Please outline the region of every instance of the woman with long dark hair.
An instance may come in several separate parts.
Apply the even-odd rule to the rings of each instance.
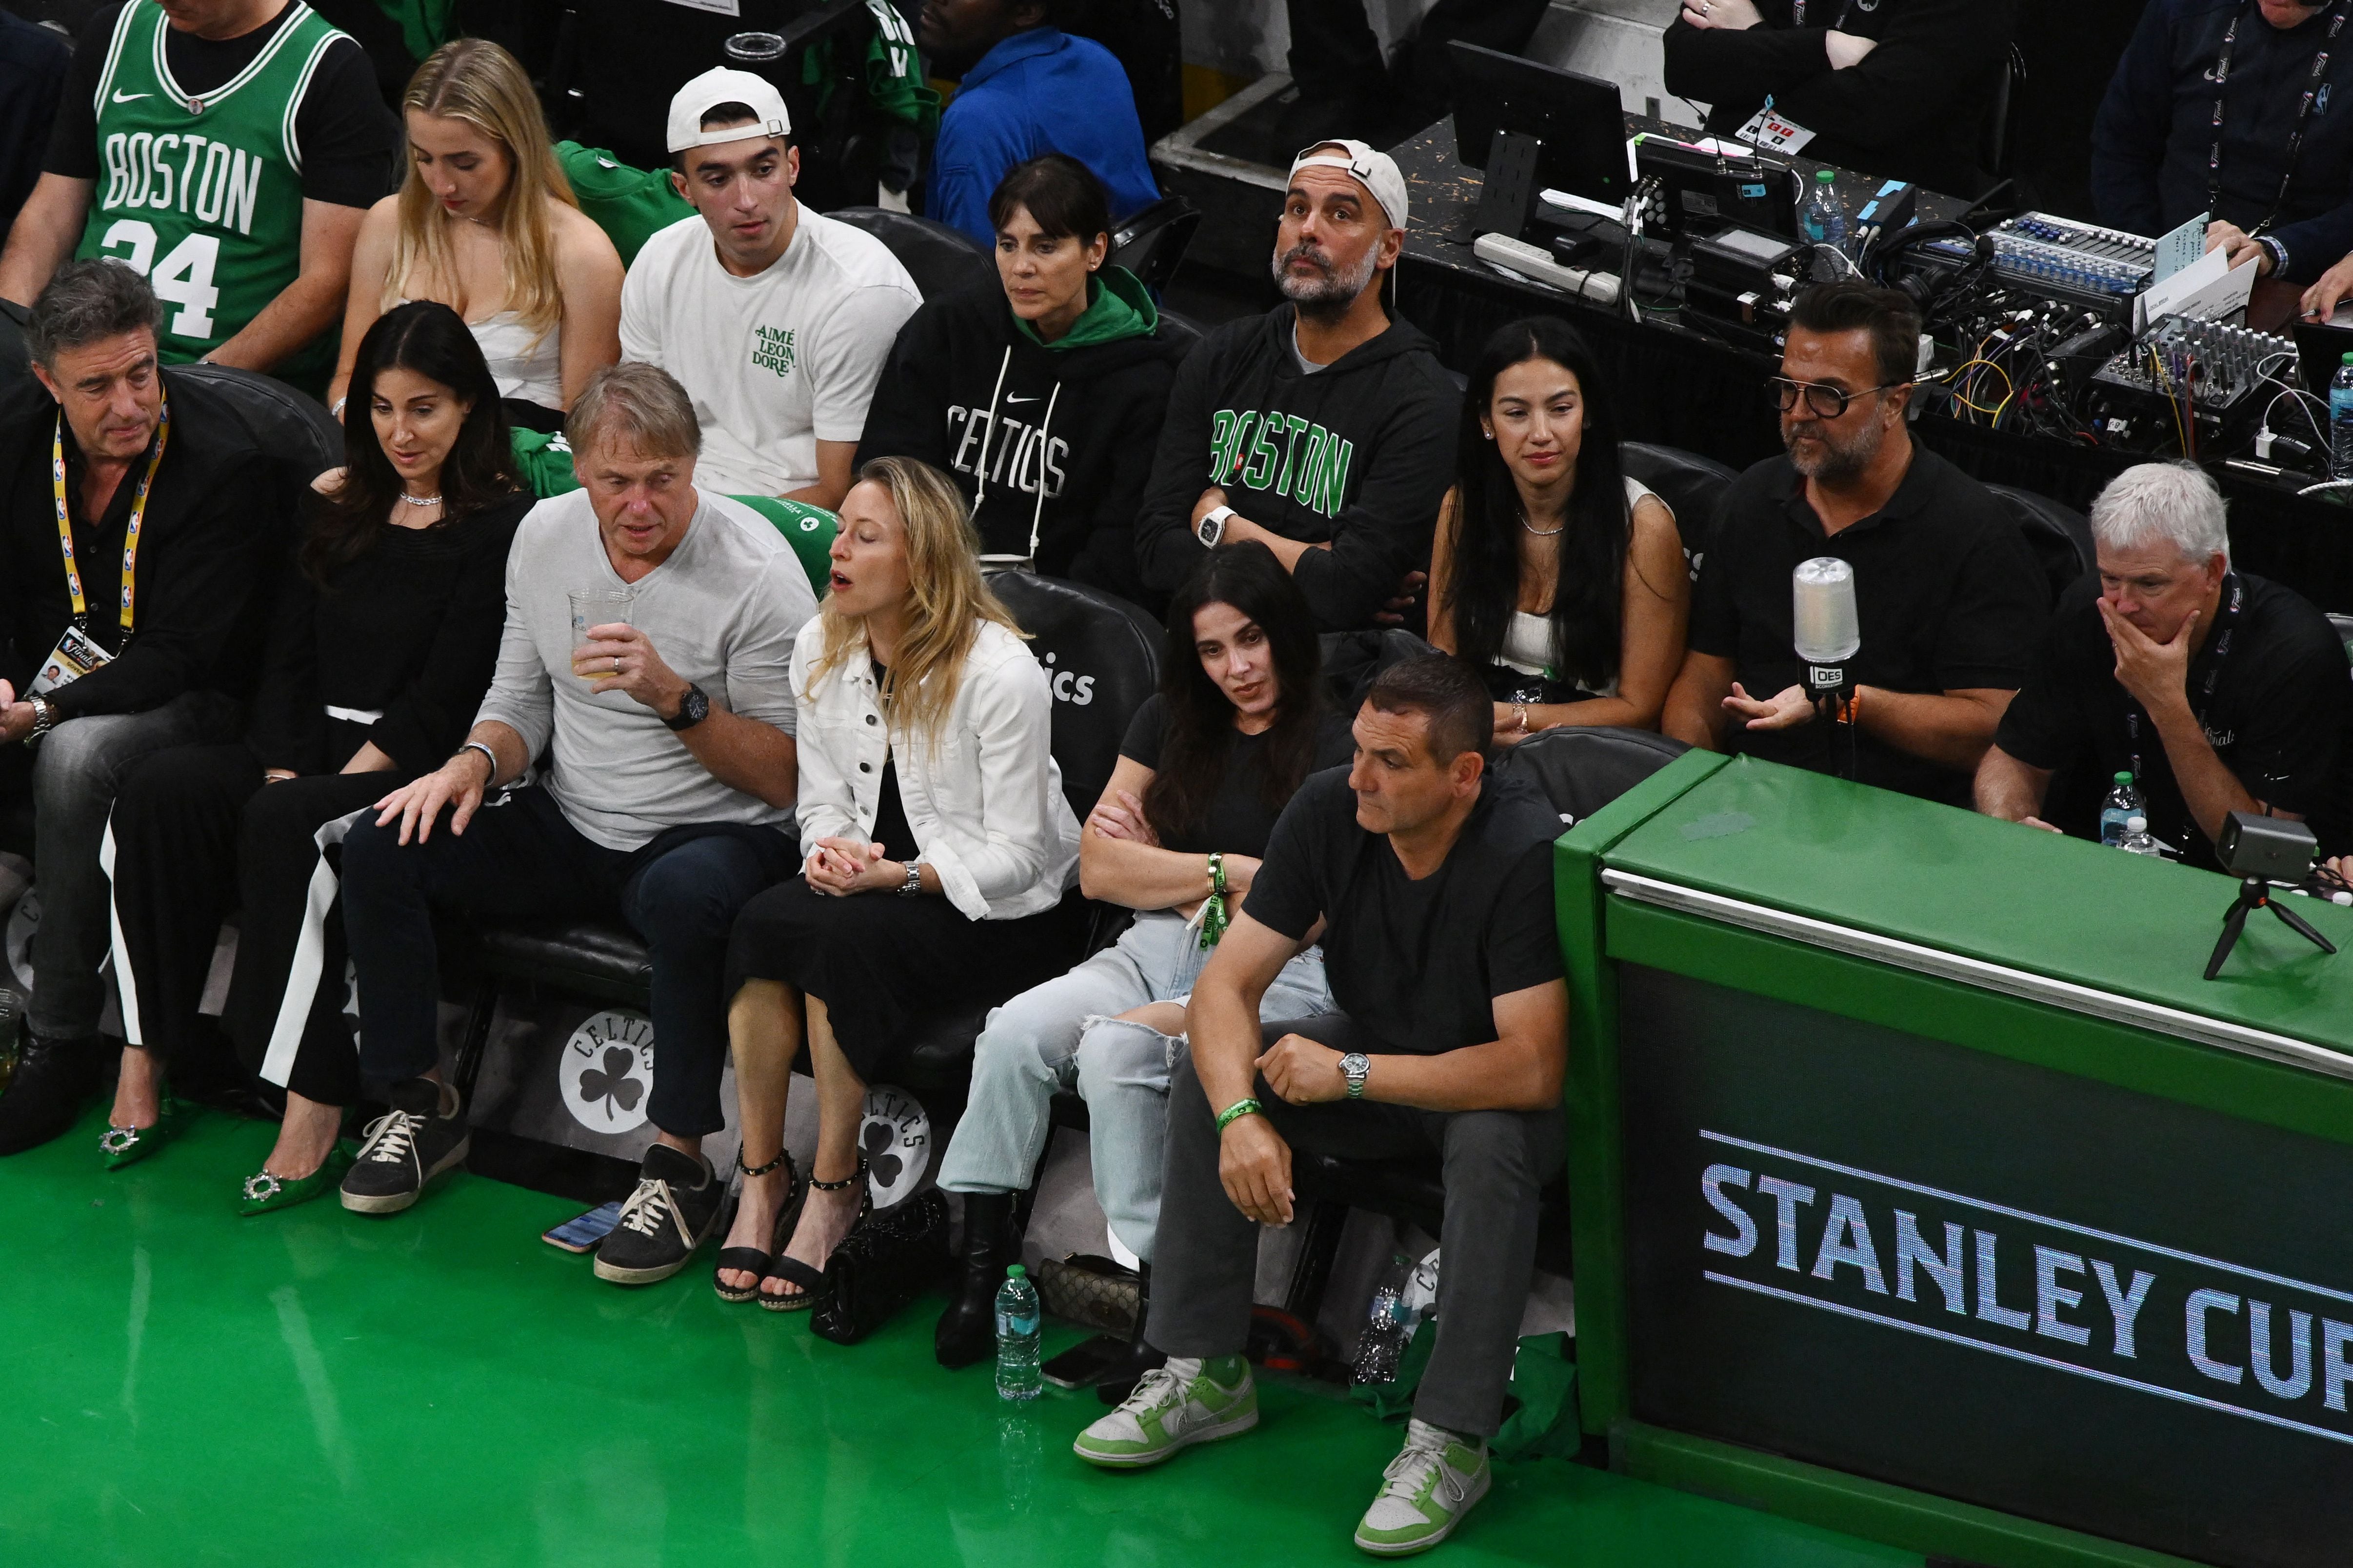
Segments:
[[[464,321],[446,305],[418,301],[385,312],[359,344],[344,416],[346,464],[316,480],[302,539],[278,587],[271,637],[244,739],[171,749],[142,759],[121,783],[110,824],[118,968],[128,1045],[103,1152],[117,1166],[152,1153],[173,1124],[164,1070],[175,1055],[206,1047],[200,1004],[223,917],[242,904],[225,1023],[246,1066],[287,1104],[274,1149],[242,1193],[243,1212],[262,1213],[332,1191],[345,1162],[337,1156],[343,1110],[361,1099],[357,1058],[343,1014],[345,968],[332,857],[346,816],[442,762],[461,741],[490,681],[503,623],[507,544],[532,500],[511,474],[509,432],[491,373]]]
[[[1496,701],[1494,737],[1508,744],[1543,729],[1565,725],[1615,725],[1654,729],[1683,651],[1690,584],[1672,514],[1653,493],[1621,472],[1610,404],[1590,353],[1570,325],[1554,317],[1535,317],[1510,323],[1490,337],[1470,380],[1458,449],[1458,479],[1441,507],[1433,543],[1430,641],[1482,670]]]
[[[1052,1093],[1074,1086],[1089,1102],[1094,1188],[1117,1242],[1148,1263],[1156,1228],[1167,1083],[1183,1047],[1183,1000],[1250,883],[1280,810],[1311,772],[1348,763],[1353,750],[1347,719],[1323,702],[1318,644],[1311,611],[1292,577],[1262,543],[1219,546],[1171,601],[1160,690],[1136,711],[1113,776],[1081,835],[1081,883],[1087,895],[1138,911],[1121,940],[1066,974],[1014,998],[992,1016],[976,1046],[970,1100],[941,1168],[940,1185],[964,1194],[966,1272],[935,1333],[937,1359],[952,1367],[982,1360],[993,1344],[993,1294],[1021,1244],[1015,1207],[1043,1148]],[[1261,1005],[1268,1022],[1330,1010],[1319,948],[1293,958]],[[1103,1378],[1132,1382],[1142,1367],[1103,1367]]]

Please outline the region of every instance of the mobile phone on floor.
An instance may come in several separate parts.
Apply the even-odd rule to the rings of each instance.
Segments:
[[[551,1245],[572,1254],[584,1254],[594,1249],[617,1226],[621,1207],[619,1201],[612,1200],[543,1233],[543,1239]]]

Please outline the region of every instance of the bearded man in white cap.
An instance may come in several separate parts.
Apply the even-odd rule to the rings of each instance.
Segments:
[[[753,73],[719,67],[687,81],[670,101],[666,144],[673,156],[672,184],[699,214],[656,233],[642,248],[624,282],[620,331],[623,358],[657,364],[686,387],[703,433],[697,483],[718,493],[770,496],[834,510],[847,492],[868,406],[899,328],[922,302],[919,289],[886,247],[865,232],[798,205],[792,192],[801,165],[786,104],[774,86]]]
[[[1304,149],[1291,168],[1271,268],[1287,302],[1263,317],[1233,321],[1210,333],[1178,372],[1137,530],[1137,555],[1145,584],[1165,595],[1191,577],[1207,548],[1240,541],[1264,543],[1293,575],[1323,631],[1353,630],[1419,616],[1411,602],[1428,567],[1435,516],[1451,478],[1461,396],[1439,363],[1430,339],[1388,311],[1383,288],[1402,247],[1409,201],[1396,162],[1359,141],[1333,141]]]

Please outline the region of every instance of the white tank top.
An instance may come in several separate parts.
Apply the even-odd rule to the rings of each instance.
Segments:
[[[560,321],[533,341],[533,332],[514,310],[502,310],[482,320],[467,323],[485,359],[501,397],[530,402],[560,412],[563,407],[560,352]],[[397,304],[414,302],[404,298]]]
[[[1524,674],[1549,679],[1553,654],[1550,617],[1515,610],[1508,626],[1499,656],[1499,662]],[[1573,683],[1574,689],[1594,697],[1616,697],[1620,681],[1614,674],[1605,686],[1594,687],[1580,679]],[[1629,511],[1645,498],[1657,499],[1654,493],[1629,476],[1623,481]]]

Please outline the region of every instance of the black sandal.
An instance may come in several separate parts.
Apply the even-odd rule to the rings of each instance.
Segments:
[[[758,1303],[765,1309],[783,1313],[811,1310],[826,1282],[822,1270],[784,1255],[781,1242],[773,1261],[768,1265],[761,1283],[762,1288],[769,1278],[799,1287],[799,1294],[786,1296],[757,1289]],[[866,1156],[860,1152],[852,1177],[828,1182],[811,1178],[804,1184],[808,1191],[841,1191],[856,1184],[864,1184],[869,1170]],[[871,1184],[864,1184],[859,1214],[852,1229],[872,1213]]]
[[[807,1191],[787,1150],[782,1149],[775,1159],[756,1168],[744,1165],[740,1146],[735,1157],[735,1169],[747,1176],[765,1175],[782,1165],[787,1173],[787,1198],[772,1230],[768,1250],[746,1246],[723,1248],[716,1259],[712,1279],[715,1293],[724,1301],[739,1304],[752,1300],[759,1292],[759,1280],[769,1272],[776,1253],[780,1251],[791,1226],[795,1224]],[[719,1279],[720,1273],[733,1271],[748,1272],[754,1277],[751,1287],[729,1287]]]

